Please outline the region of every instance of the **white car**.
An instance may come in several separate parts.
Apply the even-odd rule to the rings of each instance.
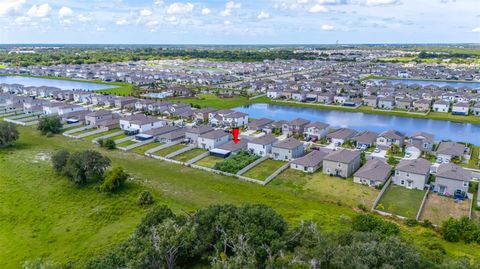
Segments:
[[[380,148],[377,147],[377,149],[376,147],[374,152],[376,153],[380,153],[381,149],[380,151]]]
[[[411,158],[412,156],[413,155],[409,152],[408,151],[405,155],[405,158]]]

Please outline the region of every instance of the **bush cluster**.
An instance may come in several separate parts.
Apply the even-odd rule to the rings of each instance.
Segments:
[[[231,156],[224,160],[216,163],[214,167],[216,169],[225,172],[232,173],[236,173],[248,165],[256,160],[260,157],[245,150],[243,150],[238,153],[232,156]]]

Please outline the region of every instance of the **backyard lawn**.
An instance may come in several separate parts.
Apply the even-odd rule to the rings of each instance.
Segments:
[[[424,220],[426,219],[431,221],[433,223],[439,225],[444,221],[451,217],[456,218],[460,218],[464,216],[468,216],[469,212],[470,204],[471,200],[459,201],[458,202],[451,198],[447,197],[441,196],[435,193],[430,193],[426,201],[425,207],[422,213],[421,219]]]
[[[154,148],[163,144],[164,143],[157,142],[159,141],[155,141],[135,148],[130,151],[132,152],[143,155],[146,151]]]
[[[160,150],[153,153],[151,154],[164,157],[165,156],[169,154],[179,150],[185,148],[186,146],[182,144],[177,144]]]
[[[409,218],[415,218],[417,214],[424,196],[425,192],[420,190],[408,189],[404,187],[399,186],[391,185],[386,191],[383,195],[378,204],[376,209],[387,212],[397,215],[402,216]]]
[[[129,135],[127,135],[123,133],[119,135],[117,135],[109,138],[107,139],[115,140],[113,141],[118,140],[124,138],[125,138]]]
[[[196,165],[209,168],[213,168],[217,162],[218,162],[225,159],[219,157],[213,156],[208,156],[196,162],[195,165]]]
[[[179,155],[175,156],[173,159],[178,161],[185,162],[186,162],[203,153],[207,152],[206,150],[198,148],[195,148]]]
[[[276,177],[271,184],[276,185],[285,186],[300,193],[304,193],[307,191],[311,191],[317,197],[325,202],[345,204],[346,205],[353,208],[357,208],[361,204],[370,209],[379,192],[377,189],[359,184],[353,182],[352,178],[347,179],[343,179],[336,177],[332,177],[324,174],[320,171],[311,174],[289,168]]]
[[[70,135],[77,136],[87,133],[92,132],[98,129],[94,128],[91,128],[90,129],[82,130],[74,133],[70,133],[72,134]],[[76,126],[79,128],[82,126]]]
[[[287,163],[281,161],[269,159],[267,159],[251,169],[251,170],[247,171],[243,176],[263,181],[265,180],[272,174],[281,167]]]
[[[115,133],[121,131],[121,129],[117,128],[113,129],[111,129],[107,131],[99,133],[85,137],[83,138],[85,139],[92,140],[96,138],[104,136],[110,134]]]
[[[117,147],[126,147],[134,144],[139,143],[139,142],[133,139],[131,140],[130,140],[117,144]]]

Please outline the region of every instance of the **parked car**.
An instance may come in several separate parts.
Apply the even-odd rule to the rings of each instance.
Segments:
[[[373,152],[378,153],[381,151],[380,148],[376,147],[378,148],[375,148],[375,151]]]
[[[405,155],[405,158],[411,158],[412,156],[413,155],[409,152],[408,151]]]

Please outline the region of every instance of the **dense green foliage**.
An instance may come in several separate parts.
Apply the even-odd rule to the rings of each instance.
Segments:
[[[453,242],[463,241],[467,243],[474,242],[480,243],[480,223],[471,219],[467,217],[464,217],[460,219],[455,219],[451,218],[446,221],[442,222],[442,234],[445,240]]]
[[[65,174],[70,180],[79,185],[83,185],[93,181],[97,181],[102,179],[105,171],[110,164],[110,159],[104,156],[98,152],[93,150],[88,150],[77,152],[70,154],[65,150],[55,153],[52,159],[52,164],[55,170],[60,173]]]
[[[381,218],[371,215],[359,215],[353,219],[352,224],[352,229],[357,231],[368,232],[376,232],[376,233],[388,236],[394,235],[398,235],[400,232],[399,226],[392,222],[382,220]]]
[[[113,192],[121,188],[125,183],[129,176],[121,167],[116,167],[106,172],[105,175],[103,183],[99,186],[100,191],[109,192]]]
[[[61,120],[59,116],[53,115],[55,116],[50,116],[40,117],[38,125],[38,129],[43,135],[47,135],[56,134],[60,133],[62,130],[63,124],[62,126]]]
[[[149,212],[138,226],[133,236],[106,254],[90,261],[86,267],[91,269],[108,268],[187,268],[209,264],[213,268],[333,268],[337,269],[346,268],[362,269],[373,268],[477,268],[480,264],[464,259],[455,260],[446,257],[443,247],[437,244],[430,244],[420,252],[414,246],[389,233],[376,228],[390,222],[368,215],[358,217],[352,221],[352,230],[336,233],[322,231],[312,222],[301,222],[299,226],[289,229],[283,218],[270,208],[263,205],[247,205],[239,207],[231,205],[214,205],[188,216],[176,215],[166,206],[159,206]]]
[[[137,204],[140,206],[145,206],[153,204],[155,201],[153,195],[148,191],[143,191],[140,195],[138,199]]]
[[[7,122],[0,122],[0,148],[9,146],[13,144],[19,137],[19,133],[17,129],[14,124]]]
[[[259,158],[259,156],[254,154],[252,154],[245,150],[243,150],[238,153],[229,157],[226,159],[215,164],[214,168],[218,170],[230,173],[236,173],[245,167]]]
[[[113,139],[109,138],[105,140],[103,139],[98,140],[98,144],[102,147],[104,147],[110,150],[116,149],[116,144]]]
[[[173,58],[194,59],[204,59],[228,61],[257,61],[281,59],[287,60],[292,59],[303,60],[316,58],[318,55],[314,53],[295,53],[290,49],[282,49],[268,50],[252,49],[248,50],[244,49],[187,49],[145,48],[99,48],[95,49],[63,48],[62,49],[42,50],[41,53],[29,54],[9,54],[6,52],[0,52],[0,62],[6,63],[18,66],[41,65],[68,64],[88,64],[104,62],[107,63],[146,60],[153,60]]]

